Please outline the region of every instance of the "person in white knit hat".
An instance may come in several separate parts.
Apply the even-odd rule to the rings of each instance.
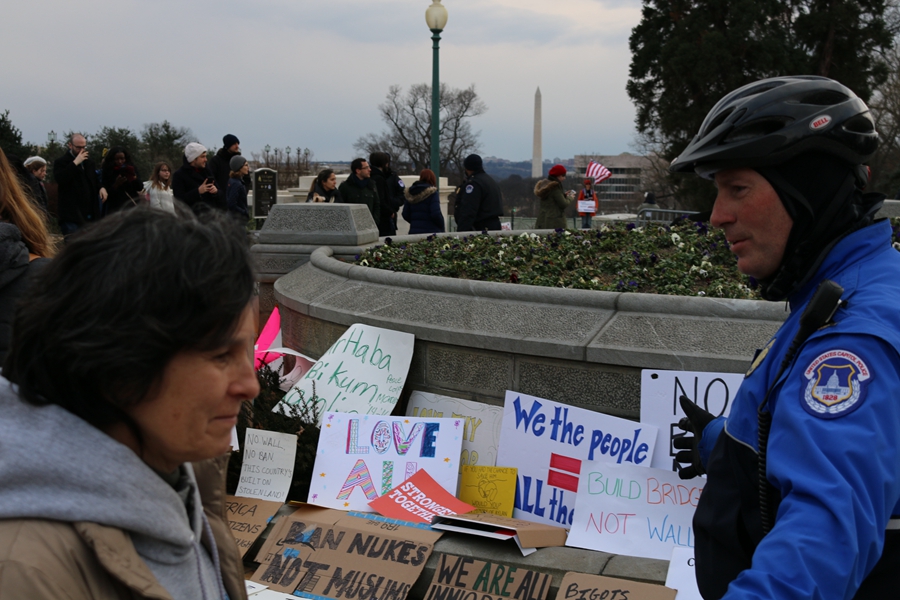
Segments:
[[[187,204],[197,213],[209,208],[225,209],[219,198],[213,175],[207,166],[207,149],[201,144],[197,142],[190,142],[185,148],[182,168],[174,173],[172,180],[172,190],[175,198]]]

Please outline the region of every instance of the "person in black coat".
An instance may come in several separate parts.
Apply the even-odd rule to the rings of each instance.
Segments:
[[[32,196],[45,214],[48,210],[48,200],[45,186],[43,182],[46,176],[47,170],[47,162],[41,157],[37,156],[33,156],[26,159],[23,165],[27,173],[27,183]]]
[[[374,152],[370,154],[369,161],[372,167],[371,177],[375,184],[380,198],[380,216],[378,222],[379,236],[391,236],[396,234],[396,213],[403,204],[405,187],[399,177],[390,170],[390,154],[383,152]]]
[[[230,177],[230,162],[233,157],[241,155],[240,142],[236,135],[230,134],[226,134],[223,138],[223,147],[219,149],[213,157],[209,159],[208,168],[212,173],[220,198],[220,204],[227,207],[227,189]],[[242,176],[241,180],[247,189],[252,188],[252,182],[249,174]]]
[[[429,169],[423,169],[420,174],[420,179],[405,192],[406,201],[403,207],[402,216],[410,225],[409,234],[441,233],[445,232],[445,221],[441,211],[439,195],[436,185],[436,178],[434,172]]]
[[[54,178],[58,185],[58,219],[60,230],[65,235],[71,234],[83,226],[99,219],[101,215],[100,200],[105,200],[105,195],[100,193],[100,186],[96,171],[96,165],[89,157],[84,136],[80,134],[73,134],[67,145],[68,149],[64,155],[54,161],[53,170]]]
[[[186,146],[182,166],[172,177],[172,188],[174,197],[190,206],[196,212],[200,212],[206,207],[216,208],[225,211],[227,205],[220,200],[212,172],[207,167],[207,151],[204,146],[193,141]]]
[[[501,230],[499,217],[503,215],[502,198],[502,193],[495,180],[484,171],[482,158],[476,154],[471,154],[464,160],[464,167],[467,177],[455,202],[454,216],[457,224],[457,231]]]
[[[137,206],[140,200],[140,195],[143,189],[143,183],[134,166],[129,153],[124,147],[117,146],[110,149],[103,162],[101,177],[101,189],[106,191],[107,197],[103,209],[104,214],[111,214],[125,208]]]

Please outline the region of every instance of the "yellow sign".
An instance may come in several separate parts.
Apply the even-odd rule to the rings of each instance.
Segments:
[[[476,507],[475,513],[487,513],[512,517],[515,498],[517,468],[470,465],[463,465],[462,467],[458,498],[464,502]]]

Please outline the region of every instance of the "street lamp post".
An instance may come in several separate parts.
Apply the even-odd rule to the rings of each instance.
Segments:
[[[269,153],[271,149],[271,146],[267,144],[264,149],[266,154],[266,166],[268,169],[269,165]]]
[[[439,128],[440,107],[439,102],[440,85],[439,68],[439,47],[440,35],[446,25],[448,18],[447,9],[441,4],[441,0],[433,0],[432,4],[426,9],[425,17],[427,25],[432,32],[433,48],[433,71],[431,125],[431,168],[435,175],[439,192],[440,165]]]

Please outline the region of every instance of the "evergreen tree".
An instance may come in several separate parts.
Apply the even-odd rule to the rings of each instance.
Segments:
[[[790,74],[817,74],[837,79],[866,99],[888,73],[878,52],[891,47],[891,40],[884,20],[885,0],[643,0],[642,19],[632,32],[630,43],[632,54],[627,92],[637,108],[636,124],[643,143],[651,145],[664,160],[672,160],[687,146],[710,109],[725,94],[743,85],[762,78]],[[694,177],[678,181],[678,195],[690,205],[708,209],[714,196],[712,187]]]
[[[21,131],[14,126],[9,116],[9,110],[0,113],[0,147],[7,156],[14,156],[22,160],[26,159],[33,151],[31,147],[23,144]]]

